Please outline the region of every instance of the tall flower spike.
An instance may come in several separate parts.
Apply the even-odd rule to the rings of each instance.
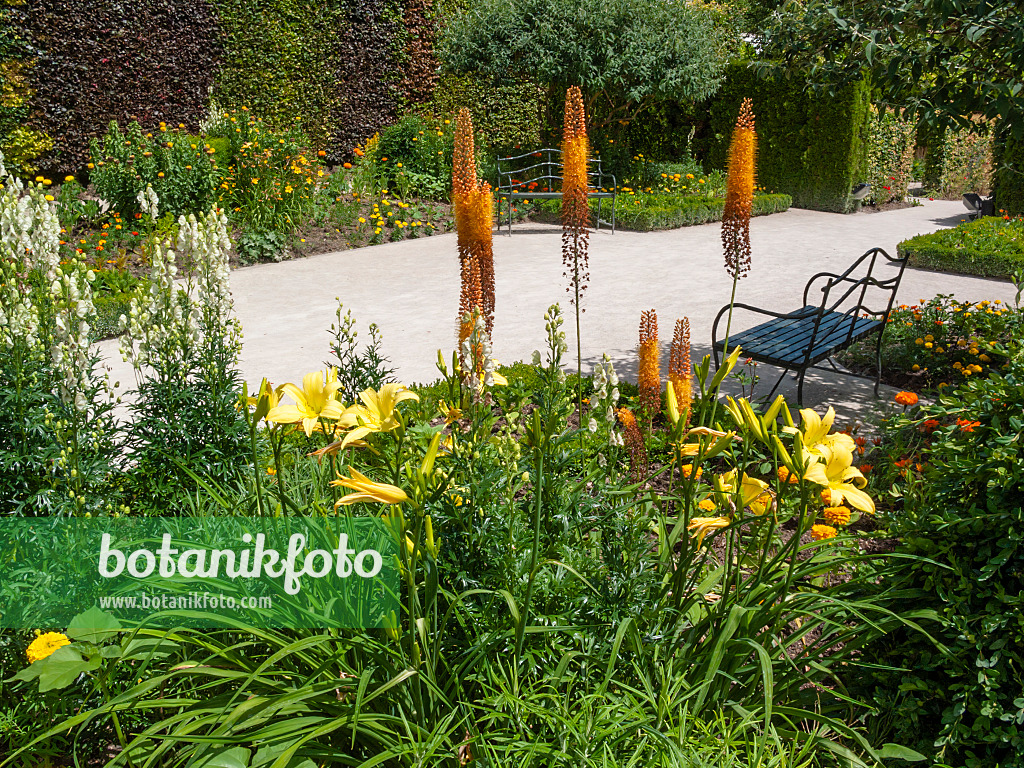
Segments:
[[[563,162],[562,201],[561,213],[563,262],[566,268],[565,276],[570,278],[569,292],[575,291],[575,300],[584,291],[589,277],[588,266],[589,210],[587,199],[587,164],[589,151],[582,94],[579,88],[575,86],[568,89],[565,107],[562,156]]]
[[[639,400],[643,414],[650,419],[660,406],[661,389],[659,359],[657,318],[654,309],[642,312],[639,333],[639,371],[638,378]]]
[[[726,269],[735,281],[743,276],[750,270],[751,256],[749,228],[755,179],[756,145],[757,141],[751,99],[747,98],[742,103],[730,146],[729,153],[727,187],[722,229],[722,237]]]
[[[493,196],[489,184],[479,184],[476,174],[475,153],[472,121],[468,108],[462,108],[457,116],[456,125],[452,183],[462,283],[459,318],[475,309],[484,317],[488,335],[492,332],[495,298],[492,235]],[[465,339],[460,321],[460,342]]]
[[[690,337],[690,326],[688,318],[685,317],[676,321],[670,352],[669,379],[673,385],[678,410],[685,426],[689,419],[692,396],[692,367]]]

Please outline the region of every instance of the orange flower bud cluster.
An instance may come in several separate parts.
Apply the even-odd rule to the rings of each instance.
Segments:
[[[657,317],[654,309],[642,312],[639,333],[639,367],[638,378],[639,400],[641,408],[645,414],[650,419],[660,406],[661,389],[659,359]]]
[[[750,269],[751,253],[749,229],[755,180],[755,168],[757,139],[754,127],[754,117],[751,100],[747,97],[742,104],[730,145],[729,154],[726,199],[723,217],[722,238],[726,268],[734,279],[742,278]]]
[[[457,116],[456,125],[452,181],[455,218],[457,233],[461,280],[459,341],[464,341],[473,327],[462,321],[466,315],[477,309],[484,318],[488,335],[492,332],[495,301],[492,233],[493,197],[490,185],[477,180],[472,120],[468,108],[462,108]]]
[[[688,422],[692,397],[692,366],[690,336],[690,326],[688,318],[685,317],[676,321],[670,352],[669,373],[669,378],[673,386],[678,410],[684,425]]]
[[[566,268],[565,276],[570,278],[569,292],[576,291],[577,296],[584,291],[589,278],[588,265],[589,209],[587,198],[587,167],[589,151],[582,94],[578,87],[574,86],[568,89],[565,106],[562,155],[563,169],[561,214],[563,262]]]
[[[845,526],[850,523],[851,515],[850,510],[844,506],[830,506],[823,509],[823,516],[828,524],[835,526]]]
[[[629,409],[622,407],[616,412],[619,420],[623,427],[623,436],[625,445],[629,454],[631,475],[635,482],[639,482],[647,473],[648,461],[646,447],[635,416]]]

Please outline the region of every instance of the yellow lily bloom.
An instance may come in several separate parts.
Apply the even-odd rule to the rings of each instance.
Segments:
[[[373,501],[388,504],[400,504],[408,500],[408,496],[401,488],[388,484],[374,482],[355,469],[350,467],[350,477],[346,478],[339,475],[338,479],[331,481],[330,485],[345,487],[357,492],[349,494],[340,499],[335,506],[348,505],[364,501]]]
[[[266,421],[285,424],[301,422],[307,436],[311,435],[319,419],[338,420],[344,412],[343,405],[333,397],[340,387],[335,369],[331,368],[327,372],[326,380],[323,372],[317,371],[306,374],[303,378],[303,387],[301,391],[295,384],[289,383],[283,385],[283,391],[295,401],[295,405],[279,404],[267,414]]]
[[[762,515],[771,508],[774,501],[774,496],[768,483],[759,479],[750,477],[744,473],[739,483],[739,491],[741,508],[749,508],[755,515]],[[715,488],[719,493],[732,499],[737,491],[737,470],[734,469],[727,473],[715,477]]]
[[[810,453],[816,456],[822,456],[822,447],[838,446],[851,452],[856,448],[853,438],[843,433],[830,434],[835,418],[834,408],[830,407],[822,418],[813,409],[802,409],[799,412],[803,421],[801,422],[804,448]],[[793,434],[798,429],[785,426],[784,431]]]
[[[419,400],[419,396],[401,384],[388,382],[378,392],[370,388],[359,394],[364,405],[356,404],[346,409],[339,420],[339,426],[344,429],[351,429],[342,442],[342,449],[353,441],[358,440],[373,432],[384,432],[392,430],[400,425],[395,413],[396,405],[405,400]]]
[[[687,527],[697,539],[697,546],[701,546],[704,538],[707,534],[716,530],[727,528],[731,523],[730,518],[719,516],[717,517],[700,517],[692,518]]]
[[[692,436],[712,436],[718,439],[705,451],[704,458],[711,458],[726,449],[731,441],[736,437],[734,432],[724,432],[705,427],[696,427],[687,431],[684,436],[684,440]],[[679,450],[682,456],[696,456],[700,451],[700,443],[684,442],[679,445]]]
[[[838,506],[846,502],[860,511],[873,513],[876,507],[870,496],[862,490],[866,485],[866,480],[860,470],[852,466],[853,453],[840,445],[820,445],[821,460],[810,465],[805,472],[804,479],[825,487],[829,492],[830,506]]]

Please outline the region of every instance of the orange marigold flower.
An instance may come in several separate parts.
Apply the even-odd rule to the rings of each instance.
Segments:
[[[920,428],[922,432],[929,434],[933,432],[940,426],[940,422],[935,419],[928,419],[922,423]]]
[[[690,478],[693,471],[693,464],[684,464],[680,466],[681,474],[686,478]],[[698,467],[696,471],[696,477],[700,478],[703,472],[702,468]]]
[[[777,470],[777,476],[780,482],[790,484],[795,484],[799,482],[799,476],[795,473],[791,472],[786,466],[780,466]]]
[[[965,419],[957,419],[957,424],[962,432],[973,432],[975,428],[982,425],[979,421],[972,421]]]
[[[919,399],[917,393],[906,391],[901,391],[895,395],[894,399],[896,403],[906,406],[911,406],[917,404]]]
[[[837,530],[833,527],[829,525],[816,524],[812,526],[811,531],[810,531],[812,538],[819,541],[833,538],[837,536]]]
[[[849,524],[850,520],[850,510],[844,506],[830,506],[823,509],[823,515],[826,521],[833,526],[845,526]]]

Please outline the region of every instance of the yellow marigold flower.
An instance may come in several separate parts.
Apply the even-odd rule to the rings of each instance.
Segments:
[[[814,524],[811,529],[811,537],[819,541],[837,537],[837,531],[833,526],[818,524]]]
[[[708,512],[712,512],[717,508],[713,500],[709,498],[705,498],[697,504],[698,508],[704,511]]]
[[[40,635],[27,647],[26,654],[30,664],[48,657],[59,648],[71,643],[68,637],[61,633],[53,632],[49,632]]]
[[[826,521],[833,526],[845,526],[849,524],[851,516],[850,510],[844,506],[830,506],[823,509],[823,515]]]
[[[684,478],[690,478],[693,471],[693,464],[684,464],[680,466],[680,471]],[[702,468],[698,467],[696,471],[696,477],[700,478],[703,472]]]
[[[785,466],[780,466],[777,470],[777,477],[781,483],[795,484],[799,482],[799,478],[797,474],[792,472]]]

